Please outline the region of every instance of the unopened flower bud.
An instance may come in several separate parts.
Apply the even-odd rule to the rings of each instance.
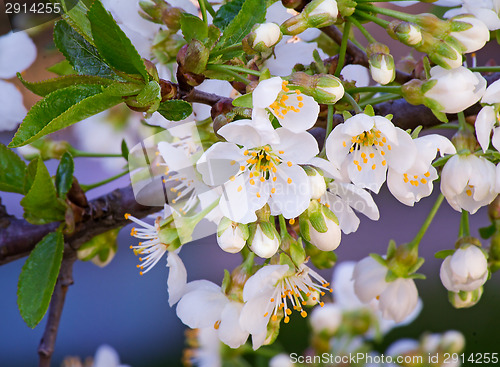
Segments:
[[[477,145],[477,141],[475,135],[467,129],[465,130],[460,129],[452,136],[451,141],[458,151],[466,149],[471,152],[475,151]]]
[[[139,1],[139,5],[141,9],[144,13],[138,12],[142,17],[152,22],[160,24],[165,24],[170,30],[174,31],[178,31],[180,28],[180,20],[181,16],[184,11],[180,8],[173,7],[166,2],[162,0],[154,0],[153,2],[147,1]]]
[[[270,359],[269,363],[269,367],[294,367],[295,365],[291,360],[290,356],[288,354],[282,353],[277,355]]]
[[[314,332],[317,333],[325,332],[330,335],[334,335],[342,323],[342,311],[339,306],[331,303],[327,303],[322,307],[318,307],[314,308],[311,314],[310,319],[311,326]]]
[[[443,334],[440,345],[440,349],[445,352],[450,353],[460,353],[464,349],[465,345],[465,340],[464,336],[461,332],[454,330],[449,330]]]
[[[249,236],[248,226],[244,224],[234,222],[227,218],[223,217],[220,222],[218,226],[217,237],[217,242],[220,248],[225,251],[231,253],[236,253],[240,251],[244,247]]]
[[[292,36],[297,35],[303,32],[309,28],[307,21],[302,13],[288,19],[279,26],[283,35],[288,35]]]
[[[377,42],[369,45],[366,50],[369,59],[370,71],[372,78],[377,82],[383,85],[387,84],[391,82],[395,79],[395,67],[394,60],[390,52],[389,48],[385,45]]]
[[[397,20],[390,22],[388,31],[391,36],[397,39],[407,45],[412,46],[418,45],[422,40],[422,33],[419,27],[413,23]]]
[[[429,52],[428,55],[431,61],[440,66],[446,69],[454,69],[462,66],[463,60],[462,54],[459,50],[448,43],[442,40],[437,40],[437,41],[433,48],[433,51]]]
[[[483,293],[483,288],[482,286],[474,290],[469,292],[461,291],[457,293],[453,292],[448,292],[448,298],[451,304],[456,308],[469,308],[473,306],[478,303]]]
[[[187,45],[186,52],[184,57],[181,61],[183,67],[185,71],[195,74],[200,74],[205,70],[209,55],[209,50],[198,40],[194,39]]]
[[[281,0],[282,4],[285,8],[293,9],[301,5],[302,1],[303,0]]]
[[[296,72],[292,74],[290,82],[295,85],[301,86],[304,93],[313,97],[318,103],[333,104],[342,98],[345,92],[344,87],[340,79],[330,74],[317,74],[312,76],[303,72]]]
[[[482,286],[486,281],[489,273],[487,259],[485,254],[479,247],[470,244],[466,244],[457,249],[453,255],[446,257],[441,266],[440,273],[441,280],[445,288],[453,292],[465,291],[467,292],[472,291]]]
[[[282,38],[282,34],[280,28],[277,24],[273,23],[266,23],[262,24],[258,24],[253,27],[251,32],[243,39],[243,46],[245,51],[250,54],[257,52],[259,53],[267,51],[272,47],[276,45]]]
[[[316,200],[320,199],[324,195],[326,191],[326,183],[323,175],[320,174],[316,169],[308,167],[304,167],[306,172],[308,176],[311,195],[311,199]]]
[[[305,17],[309,27],[315,28],[319,28],[327,26],[333,24],[336,20],[338,15],[338,11],[337,2],[334,0],[313,0],[303,9],[302,13]]]
[[[490,38],[490,33],[486,25],[479,19],[470,15],[460,15],[450,19],[451,25],[451,31],[449,35],[450,39],[446,39],[450,42],[456,41],[458,47],[462,53],[468,53],[476,51],[482,48]]]
[[[275,227],[272,223],[268,222],[262,222],[258,223],[254,223],[250,225],[250,235],[248,239],[248,243],[252,251],[258,256],[262,258],[269,258],[273,256],[277,251],[279,247],[280,243],[279,235]]]
[[[312,200],[308,208],[300,217],[300,227],[301,235],[308,241],[322,251],[330,251],[334,250],[339,246],[341,239],[341,233],[337,218],[333,212],[325,206],[320,204],[316,200]]]

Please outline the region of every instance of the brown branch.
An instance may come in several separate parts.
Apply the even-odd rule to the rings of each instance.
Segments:
[[[124,217],[124,213],[129,213],[136,217],[141,218],[149,214],[159,211],[160,207],[149,207],[138,204],[135,198],[131,187],[114,190],[114,191],[89,202],[89,206],[85,211],[82,222],[77,225],[74,233],[70,235],[65,236],[66,243],[70,243],[73,249],[77,249],[94,236],[125,225],[129,222]],[[8,226],[4,228],[0,227],[0,265],[4,264],[28,255],[37,243],[47,234],[57,229],[60,224],[56,222],[44,225],[34,225],[29,223],[24,220],[10,217]]]
[[[193,88],[186,94],[182,97],[183,100],[189,102],[201,103],[206,104],[212,106],[220,100],[224,98],[226,98],[216,94],[204,92]]]
[[[38,350],[39,358],[39,367],[50,367],[52,354],[53,354],[57,335],[60,321],[63,309],[67,291],[69,286],[73,284],[73,275],[72,273],[73,265],[77,258],[75,250],[66,252],[61,265],[60,271],[50,303],[47,322]]]
[[[367,57],[366,53],[353,43],[352,41],[348,40],[346,53],[352,57],[351,62],[353,64],[358,64],[367,67],[369,67],[368,57]],[[330,37],[333,41],[339,45],[341,44],[343,35],[341,31],[335,26],[331,25],[326,27],[321,28],[321,31]],[[411,75],[398,70],[396,70],[396,74],[395,81],[400,84],[403,84],[410,80],[411,80]]]

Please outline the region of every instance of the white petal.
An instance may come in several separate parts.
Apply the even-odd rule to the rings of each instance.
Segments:
[[[476,134],[479,143],[484,153],[488,149],[490,140],[491,131],[496,121],[496,114],[492,106],[484,106],[480,111],[477,116],[475,124]]]
[[[353,271],[354,289],[357,296],[363,303],[367,303],[381,294],[386,288],[388,284],[385,280],[387,272],[387,268],[376,261],[376,260],[369,256],[359,261],[356,265]]]
[[[245,284],[243,292],[243,297],[244,301],[248,301],[253,298],[256,297],[259,293],[270,290],[273,290],[276,284],[284,275],[290,268],[286,265],[267,265],[258,270],[254,275],[249,278]]]
[[[213,327],[216,322],[219,321],[223,309],[229,301],[219,288],[217,291],[201,290],[196,290],[185,294],[180,300],[177,306],[177,315],[183,323],[191,328]]]
[[[245,343],[248,337],[249,333],[241,328],[239,321],[243,303],[230,301],[224,308],[221,314],[221,322],[218,330],[218,334],[221,341],[227,345],[232,348],[237,348]]]
[[[361,188],[367,188],[376,193],[378,193],[383,183],[385,182],[387,169],[388,165],[382,163],[386,161],[379,151],[372,147],[361,146],[361,149],[357,150],[349,156],[345,164],[347,165],[347,171],[352,182],[357,186]],[[365,154],[367,158],[362,158],[362,154]]]
[[[182,261],[179,256],[175,253],[169,251],[167,258],[167,267],[169,267],[169,272],[167,281],[169,298],[168,300],[171,307],[178,302],[182,295],[184,294],[185,286],[187,282],[187,273],[184,265]]]
[[[296,165],[289,166],[285,164],[281,164],[277,168],[276,176],[277,180],[271,184],[276,190],[271,196],[269,203],[272,215],[282,214],[286,219],[295,218],[308,208],[311,196],[308,176],[300,166]]]
[[[282,89],[282,79],[279,77],[272,77],[274,78],[267,79],[260,82],[255,89],[252,94],[252,98],[253,106],[259,108],[265,108],[272,104],[276,99],[279,93]]]
[[[269,300],[273,297],[274,289],[267,289],[266,291],[258,293],[255,297],[253,297],[246,302],[241,311],[239,322],[242,329],[252,334],[252,338],[254,338],[254,334],[261,334],[267,331],[267,325],[271,315],[272,307],[275,305]],[[255,346],[255,339],[254,344]]]
[[[496,81],[489,85],[486,90],[481,100],[481,103],[491,104],[500,103],[500,80],[496,80]]]
[[[299,103],[297,94],[288,94],[289,98],[286,102],[287,106],[295,106],[299,111],[295,113],[292,109],[283,115],[276,114],[273,109],[271,110],[278,120],[281,126],[295,132],[299,132],[307,130],[314,126],[315,124],[320,110],[319,105],[312,97],[305,95],[301,95],[302,99],[303,107],[298,107]]]
[[[10,131],[15,129],[19,123],[21,123],[27,113],[27,111],[23,103],[23,98],[21,93],[13,84],[0,80],[0,99],[2,102],[0,105],[0,131]]]
[[[361,65],[349,64],[344,67],[341,72],[341,75],[345,81],[354,81],[356,87],[364,87],[369,85],[370,81],[370,76],[369,72],[367,68]]]
[[[94,362],[93,367],[119,367],[120,361],[118,354],[115,349],[108,345],[103,344],[97,350],[94,358]]]
[[[379,305],[384,318],[391,319],[397,322],[403,321],[415,308],[418,302],[418,292],[413,280],[411,279],[398,278],[394,281],[389,283],[387,287],[380,296],[380,301]]]
[[[328,158],[335,166],[340,168],[348,155],[352,144],[351,139],[353,136],[343,132],[344,128],[344,124],[338,124],[332,131],[328,137],[325,144],[326,148],[326,154]]]
[[[229,142],[236,144],[241,145],[247,148],[250,148],[262,146],[263,144],[261,136],[254,126],[252,120],[248,120],[238,120],[223,126],[218,130],[218,134],[222,136]]]
[[[214,186],[220,185],[226,182],[239,171],[240,167],[239,162],[245,159],[241,149],[234,144],[226,142],[218,142],[210,147],[200,158],[197,163],[196,166],[197,171],[202,175],[203,180],[207,185]]]
[[[329,209],[335,214],[339,221],[339,225],[342,231],[347,234],[357,231],[360,221],[359,219],[350,206],[339,197],[330,193],[326,193],[326,201],[329,205]]]
[[[385,150],[386,154],[386,158],[389,166],[399,172],[402,173],[406,172],[413,164],[415,160],[417,154],[417,150],[414,142],[410,135],[405,131],[399,128],[395,128],[395,132],[397,137],[396,141],[389,140],[388,144],[386,146],[388,150]]]
[[[9,79],[15,76],[17,72],[21,72],[28,68],[36,59],[37,51],[36,46],[26,32],[11,32],[0,37],[0,78]]]
[[[280,140],[280,144],[271,144],[274,152],[285,151],[281,155],[285,161],[290,161],[299,164],[310,162],[309,161],[320,152],[318,146],[316,139],[309,133],[304,131],[302,132],[294,132],[284,128],[278,128],[276,131]]]

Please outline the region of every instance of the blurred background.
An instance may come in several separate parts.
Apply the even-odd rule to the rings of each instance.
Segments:
[[[141,277],[137,270],[138,259],[128,247],[137,241],[129,236],[130,226],[122,230],[118,238],[119,248],[114,260],[106,268],[99,268],[91,263],[77,262],[74,267],[74,285],[69,288],[56,344],[52,366],[59,366],[66,356],[91,357],[101,344],[109,344],[117,350],[122,362],[137,367],[180,366],[186,328],[175,315],[175,308],[169,308],[167,300],[167,275],[166,260],[162,260],[153,270]],[[451,209],[445,201],[420,246],[422,256],[427,259],[421,271],[428,279],[416,281],[424,306],[420,316],[410,325],[391,331],[381,344],[374,346],[382,353],[391,342],[403,337],[417,339],[424,332],[440,332],[451,329],[461,330],[467,341],[465,352],[500,352],[496,329],[500,324],[498,313],[500,302],[500,282],[497,273],[486,283],[481,301],[472,309],[456,310],[448,303],[447,292],[439,280],[440,259],[434,259],[434,253],[440,250],[453,248],[458,232],[460,214]],[[436,193],[416,204],[414,208],[404,206],[391,196],[385,186],[374,198],[379,207],[381,220],[374,222],[360,215],[361,223],[357,233],[344,235],[341,245],[336,251],[339,261],[358,260],[372,252],[384,253],[391,238],[398,244],[411,240],[420,227],[435,200],[439,183],[435,183]],[[0,267],[0,366],[15,367],[35,366],[38,362],[37,348],[45,326],[45,318],[33,331],[24,323],[18,311],[16,302],[17,280],[25,260],[22,259]],[[188,272],[188,280],[206,279],[221,283],[224,268],[231,270],[239,264],[240,256],[225,253],[218,247],[214,235],[185,245],[180,254]],[[38,47],[38,57],[32,67],[23,74],[28,81],[35,81],[55,76],[44,70],[61,59],[51,42],[51,29],[47,26],[32,36]],[[81,183],[88,184],[107,178],[123,165],[124,161],[101,164],[96,159],[76,158],[76,175]],[[288,352],[301,353],[307,346],[307,320],[294,316],[289,324],[283,326],[278,340]],[[20,195],[0,193],[1,198],[9,213],[21,217]],[[77,144],[83,127],[97,136],[98,132],[83,122],[78,129],[72,128],[52,137],[65,139]],[[489,225],[486,208],[470,217],[471,235],[479,237],[477,229]],[[128,184],[128,178],[124,178],[89,192],[90,199]],[[498,55],[498,45],[491,45],[478,54],[478,65]],[[396,60],[407,53],[407,49],[389,42],[385,35],[379,38],[389,44]],[[123,131],[104,148],[110,153],[119,153]],[[28,107],[37,100],[31,92],[24,92],[25,103]],[[13,133],[0,133],[0,142],[7,144]],[[51,173],[55,173],[57,162],[50,160],[47,164]],[[136,135],[130,138],[129,147],[139,141]],[[331,271],[321,271],[326,280],[331,278]],[[417,6],[412,8],[414,13],[423,9]],[[377,27],[372,31],[379,36]]]

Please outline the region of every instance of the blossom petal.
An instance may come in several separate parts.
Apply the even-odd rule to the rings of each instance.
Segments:
[[[477,116],[475,124],[476,134],[479,143],[484,153],[488,149],[490,141],[491,132],[496,121],[496,114],[494,108],[491,106],[484,106],[480,111]]]
[[[347,166],[347,171],[352,183],[361,188],[367,188],[376,193],[378,193],[386,178],[387,166],[384,159],[379,151],[372,147],[366,147],[364,146],[349,156],[345,163]],[[371,159],[363,158],[363,154]]]
[[[260,82],[255,89],[252,94],[252,98],[253,106],[259,108],[266,108],[270,106],[277,98],[279,93],[282,89],[282,84],[283,80],[279,77],[272,77],[274,78],[267,79]]]
[[[2,102],[0,105],[0,131],[10,131],[16,128],[19,123],[23,120],[27,113],[27,111],[23,103],[23,97],[21,93],[13,84],[0,80],[0,99]]]
[[[26,32],[11,32],[0,37],[0,78],[7,79],[14,78],[17,72],[21,72],[28,68],[36,59],[37,51],[36,46]]]
[[[299,132],[307,130],[315,125],[320,110],[319,105],[312,97],[305,95],[298,96],[295,94],[289,94],[286,104],[292,106],[299,106],[301,102],[303,103],[302,107],[298,107],[298,112],[291,110],[282,115],[275,115],[281,126],[295,132]],[[297,98],[303,98],[300,103]],[[274,110],[270,110],[274,113]]]
[[[407,132],[399,128],[395,128],[397,139],[396,143],[391,141],[392,145],[387,145],[386,156],[387,161],[389,166],[399,172],[402,173],[406,172],[413,164],[416,158],[417,154],[417,150],[412,138]]]
[[[214,186],[220,185],[226,182],[237,173],[240,167],[238,163],[244,159],[241,149],[234,144],[226,142],[218,142],[210,147],[200,158],[197,163],[196,166],[197,171],[202,175],[203,180],[207,185]]]
[[[169,251],[167,258],[167,267],[169,267],[169,272],[167,281],[169,298],[168,301],[171,307],[178,302],[184,293],[186,282],[187,284],[187,273],[184,265],[182,261],[178,255],[174,252]]]
[[[280,144],[272,144],[273,151],[283,151],[282,156],[284,160],[299,164],[308,162],[319,153],[318,145],[316,139],[309,133],[304,131],[302,132],[294,132],[284,128],[275,129],[279,137]]]
[[[380,301],[379,306],[382,312],[383,318],[391,319],[397,322],[403,321],[415,308],[418,302],[418,292],[415,283],[412,279],[398,278],[394,281],[389,283],[387,287],[380,295]]]
[[[213,327],[216,322],[220,320],[221,314],[223,309],[229,301],[219,288],[217,291],[203,290],[196,290],[185,294],[180,300],[176,308],[177,315],[183,323],[191,328]]]
[[[248,148],[258,147],[263,145],[262,139],[260,134],[253,125],[253,120],[238,120],[223,126],[218,130],[218,134],[222,136],[229,142],[236,144],[241,145]]]
[[[258,270],[254,275],[249,278],[245,284],[243,291],[243,299],[245,302],[255,297],[260,293],[268,290],[272,290],[276,284],[285,274],[289,269],[288,265],[267,265]]]
[[[271,196],[269,203],[272,215],[282,214],[286,219],[295,218],[308,208],[311,196],[308,176],[300,166],[296,165],[289,166],[281,163],[277,168],[276,176],[277,180],[272,184],[276,191]]]
[[[243,303],[230,301],[226,305],[222,311],[221,316],[221,322],[218,331],[218,335],[221,341],[227,345],[232,348],[237,348],[245,343],[248,337],[249,333],[241,328],[239,321],[240,316],[243,305]]]

